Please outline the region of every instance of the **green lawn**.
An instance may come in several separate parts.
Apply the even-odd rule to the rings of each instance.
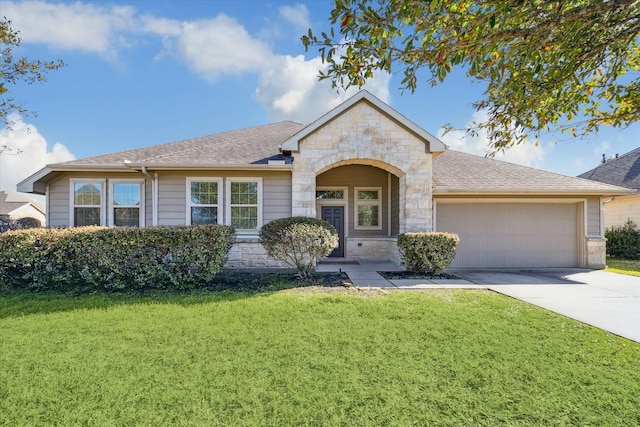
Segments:
[[[632,260],[624,259],[613,257],[607,257],[607,267],[606,271],[637,276],[640,276],[640,260]]]
[[[640,345],[527,304],[488,291],[368,292],[344,289],[305,288],[269,293],[223,293],[149,296],[0,294],[0,425],[19,426],[55,425],[74,426],[185,425],[194,426],[442,426],[640,425]]]

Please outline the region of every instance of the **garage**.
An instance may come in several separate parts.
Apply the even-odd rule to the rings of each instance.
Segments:
[[[581,265],[580,260],[582,251],[580,247],[582,205],[578,203],[449,203],[438,201],[436,211],[436,230],[457,233],[461,237],[453,267],[466,268],[569,267],[577,267]]]

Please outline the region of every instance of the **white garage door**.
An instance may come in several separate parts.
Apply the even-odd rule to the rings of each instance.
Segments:
[[[446,231],[458,234],[461,237],[453,267],[579,267],[578,230],[578,204],[503,204],[497,203],[471,204],[437,203],[437,231]]]

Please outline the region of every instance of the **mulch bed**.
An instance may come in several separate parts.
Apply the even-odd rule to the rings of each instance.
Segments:
[[[325,287],[349,287],[353,285],[345,272],[315,272],[310,279],[301,279],[293,273],[287,272],[260,272],[242,271],[224,270],[216,276],[213,282],[207,286],[208,289],[218,291],[222,290],[243,291],[265,291],[285,289],[300,287],[316,286]]]
[[[379,271],[378,273],[383,277],[388,280],[413,279],[446,280],[454,279],[458,279],[458,277],[454,275],[446,273],[443,273],[439,275],[435,275],[426,273],[419,273],[408,271]]]

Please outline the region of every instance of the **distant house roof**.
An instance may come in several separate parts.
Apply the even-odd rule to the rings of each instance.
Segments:
[[[630,191],[622,188],[533,168],[456,151],[449,149],[435,158],[433,162],[433,171],[434,195],[451,193],[452,194],[511,194],[516,193],[533,194],[624,194]]]
[[[45,213],[44,207],[38,202],[28,197],[19,194],[19,193],[4,191],[0,191],[0,215],[8,215],[26,205],[31,204],[34,208],[38,210],[43,214]]]
[[[579,177],[595,181],[637,190],[640,189],[640,147],[613,159],[589,171],[579,175]]]

